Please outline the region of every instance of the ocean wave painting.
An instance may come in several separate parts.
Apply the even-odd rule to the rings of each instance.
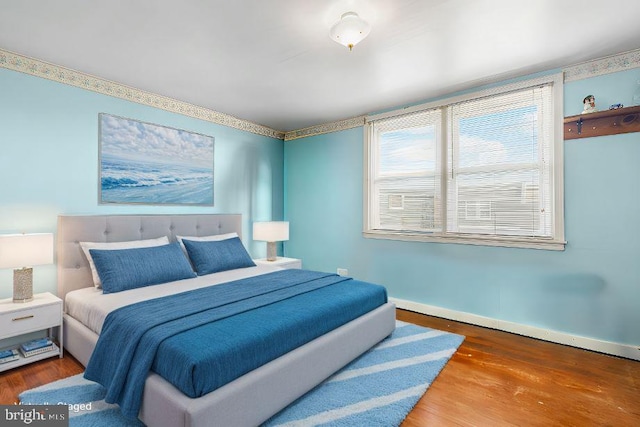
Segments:
[[[213,158],[214,138],[207,136],[185,131],[104,114],[100,114],[100,203],[184,204],[213,205],[214,197],[214,181]]]

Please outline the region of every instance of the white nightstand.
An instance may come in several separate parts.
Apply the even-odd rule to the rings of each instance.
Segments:
[[[54,350],[26,358],[21,355],[17,360],[0,364],[0,372],[40,360],[54,356],[63,357],[62,343],[63,339],[62,317],[63,313],[62,300],[50,293],[34,294],[33,301],[25,303],[14,303],[12,298],[0,300],[0,349],[4,350],[18,347],[20,342],[7,346],[3,341],[29,333],[48,329],[48,336],[52,337],[52,329],[57,328],[56,336],[60,347],[54,344]]]
[[[278,266],[287,269],[302,269],[302,262],[300,259],[281,257],[277,257],[276,261],[267,261],[266,258],[252,260],[258,265],[269,265]]]

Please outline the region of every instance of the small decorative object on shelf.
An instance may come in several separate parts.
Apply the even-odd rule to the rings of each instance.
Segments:
[[[30,351],[36,349],[38,349],[44,347],[49,346],[53,343],[52,342],[49,338],[40,338],[42,339],[38,339],[26,342],[21,344],[21,348],[25,351]]]
[[[612,104],[609,108],[609,110],[613,110],[622,108],[624,107],[623,104],[619,103],[617,104]]]
[[[20,352],[26,357],[30,357],[39,354],[54,350],[54,345],[52,341],[48,338],[44,338],[27,342],[20,345]]]
[[[0,351],[0,364],[10,362],[19,359],[19,355],[17,350],[15,349],[9,349],[11,350],[6,350]]]
[[[595,106],[595,99],[594,95],[587,95],[583,100],[583,104],[584,108],[582,112],[582,114],[598,112]]]

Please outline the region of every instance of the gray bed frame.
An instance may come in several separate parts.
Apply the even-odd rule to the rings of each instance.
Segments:
[[[342,326],[200,398],[189,398],[157,374],[150,373],[146,381],[139,418],[149,426],[185,427],[216,426],[256,426],[266,420],[390,334],[395,329],[395,305],[388,303]],[[79,245],[81,241],[110,242],[157,238],[165,235],[175,242],[175,235],[200,236],[237,232],[241,237],[242,225],[241,214],[212,214],[208,215],[121,215],[59,216],[57,235],[58,295],[63,301],[67,292],[92,285],[91,275],[88,263]],[[65,313],[63,326],[64,348],[86,366],[99,336]]]

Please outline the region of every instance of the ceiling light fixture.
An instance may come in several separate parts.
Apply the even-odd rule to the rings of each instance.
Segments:
[[[347,12],[342,15],[340,20],[332,26],[330,33],[330,37],[335,41],[347,47],[351,50],[354,46],[365,38],[369,33],[371,28],[369,24],[361,18],[354,12]]]

